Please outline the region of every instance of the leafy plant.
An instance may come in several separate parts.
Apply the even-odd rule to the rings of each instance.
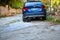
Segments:
[[[14,1],[11,0],[9,3],[10,6],[14,8],[23,8],[21,7],[25,4],[19,0],[12,0]]]

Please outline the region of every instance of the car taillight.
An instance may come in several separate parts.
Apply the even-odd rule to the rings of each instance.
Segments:
[[[42,4],[41,8],[45,8],[44,4],[43,6]]]
[[[28,8],[27,7],[23,7],[23,10],[28,10]]]

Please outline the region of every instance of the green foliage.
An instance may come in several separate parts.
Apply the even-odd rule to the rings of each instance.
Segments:
[[[0,5],[4,5],[2,6],[7,5],[8,5],[14,8],[23,8],[21,7],[25,4],[22,2],[20,1],[22,0],[0,0]]]
[[[60,24],[60,20],[56,20],[55,22]]]
[[[23,8],[21,7],[25,4],[19,0],[12,0],[14,1],[11,0],[9,3],[10,6],[14,8]]]
[[[47,16],[47,20],[45,21],[49,21],[55,24],[60,24],[60,20],[54,20],[56,19],[52,18],[52,15],[48,15],[50,16]]]
[[[47,21],[52,21],[53,19],[51,15],[47,16]]]

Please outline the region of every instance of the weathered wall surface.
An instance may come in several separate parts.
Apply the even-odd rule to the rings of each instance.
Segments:
[[[8,8],[6,7],[0,6],[0,15],[4,15],[8,13]]]
[[[22,10],[18,9],[11,8],[11,6],[9,9],[7,5],[6,7],[0,6],[0,16],[10,16],[16,14],[18,14],[22,12]]]
[[[56,20],[60,20],[60,6],[59,6],[55,9],[58,11],[55,11],[55,15],[52,15],[52,17]]]

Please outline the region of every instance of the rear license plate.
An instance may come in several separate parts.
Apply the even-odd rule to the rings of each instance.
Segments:
[[[38,10],[35,8],[31,9],[34,10]]]
[[[41,7],[40,9],[38,8],[34,8],[30,10],[41,11],[42,11]]]

